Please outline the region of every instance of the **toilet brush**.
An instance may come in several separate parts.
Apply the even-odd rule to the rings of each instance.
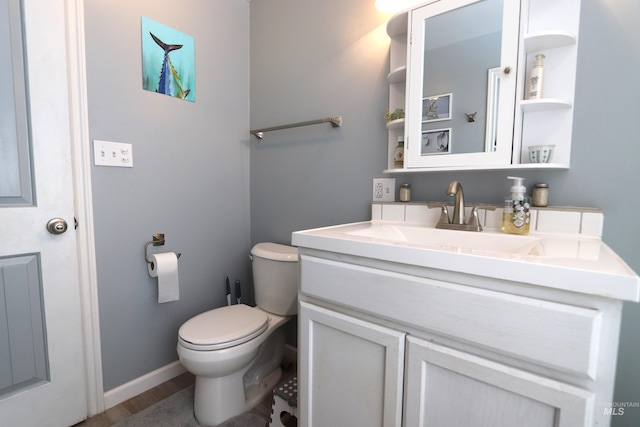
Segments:
[[[225,279],[226,283],[226,289],[227,305],[230,306],[231,304],[231,290],[230,285],[229,278],[227,275]]]
[[[241,281],[237,280],[235,282],[235,292],[236,296],[237,304],[240,304],[241,302],[241,287],[240,282]]]

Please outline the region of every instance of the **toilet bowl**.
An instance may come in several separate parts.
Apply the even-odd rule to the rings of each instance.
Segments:
[[[298,285],[297,248],[271,243],[260,243],[251,248],[256,307],[240,304],[217,308],[198,315],[185,322],[179,330],[177,350],[180,361],[187,370],[196,376],[194,403],[194,415],[201,425],[214,426],[249,410],[266,397],[277,383],[281,375],[280,365],[284,348],[284,335],[280,327],[297,312],[297,291]]]

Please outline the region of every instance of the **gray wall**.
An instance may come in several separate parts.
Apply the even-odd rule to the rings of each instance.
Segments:
[[[290,244],[290,231],[308,228],[367,219],[372,191],[372,177],[379,175],[386,162],[386,133],[384,117],[388,94],[386,79],[388,71],[388,39],[385,28],[387,16],[376,11],[371,0],[354,0],[346,1],[252,0],[251,8],[251,129],[316,119],[336,115],[343,115],[344,125],[334,130],[327,124],[267,133],[261,142],[251,141],[251,218],[252,242],[271,241]]]
[[[313,127],[269,134],[262,143],[251,142],[251,214],[252,242],[270,240],[288,243],[293,230],[369,219],[372,181],[386,166],[386,134],[383,117],[387,105],[388,39],[384,37],[383,21],[388,17],[375,11],[373,0],[326,0],[321,2],[293,0],[252,0],[251,8],[251,127],[269,126],[337,114],[344,115],[345,126],[337,130]],[[638,95],[640,88],[637,72],[640,67],[640,26],[640,4],[631,1],[583,0],[582,11],[571,171],[530,171],[521,173],[529,184],[540,181],[550,183],[550,203],[554,205],[597,206],[606,210],[604,239],[635,271],[640,272],[640,258],[637,249],[640,238],[639,214],[640,146],[637,141],[640,130]],[[413,200],[447,200],[444,191],[451,180],[458,179],[463,183],[468,201],[500,203],[508,191],[507,172],[455,172],[396,176],[396,183],[410,182]],[[615,401],[640,402],[640,340],[637,330],[640,319],[640,305],[628,303],[624,307]],[[624,417],[614,417],[614,426],[640,425],[640,408],[627,408]]]
[[[248,48],[249,4],[242,0],[180,0],[179,5],[169,0],[107,1],[85,1],[90,138],[133,143],[134,165],[132,169],[92,167],[104,389],[109,390],[176,360],[177,330],[184,321],[196,314],[225,303],[224,276],[241,280],[247,291],[246,299],[250,301],[248,257],[249,243]],[[196,103],[189,102],[143,90],[141,66],[141,16],[145,16],[194,37],[196,54]],[[177,251],[183,253],[180,262],[180,301],[157,304],[157,280],[149,277],[143,255],[144,244],[151,239],[153,233],[166,233],[167,244],[151,251]]]

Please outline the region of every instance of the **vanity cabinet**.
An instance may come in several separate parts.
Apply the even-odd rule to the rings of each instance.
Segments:
[[[367,258],[300,246],[299,374],[300,426],[319,427],[339,425],[399,427],[433,426],[526,427],[581,427],[610,425],[606,409],[611,406],[622,301],[590,295],[393,262],[378,258]]]
[[[440,0],[430,1],[394,16],[388,23],[387,32],[390,38],[389,111],[404,107],[406,118],[388,122],[387,173],[459,170],[551,168],[567,170],[570,166],[580,11],[580,0]],[[544,99],[526,100],[527,81],[534,63],[535,54],[545,54]],[[529,163],[528,148],[536,145],[555,145],[550,163]],[[427,106],[433,99],[445,96],[444,115],[428,116]],[[403,167],[394,167],[394,155],[398,137],[404,138],[405,156]],[[497,53],[483,49],[488,40],[499,45]],[[449,39],[440,41],[439,36],[446,33]],[[480,67],[472,72],[471,67]]]

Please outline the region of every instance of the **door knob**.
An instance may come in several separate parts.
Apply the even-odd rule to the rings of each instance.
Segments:
[[[47,230],[52,234],[61,234],[65,232],[68,228],[68,224],[67,223],[64,219],[60,218],[54,218],[50,220],[49,220],[46,226]]]

